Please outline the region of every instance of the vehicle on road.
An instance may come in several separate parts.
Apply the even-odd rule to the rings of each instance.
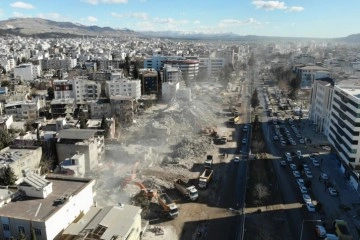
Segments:
[[[316,160],[316,155],[314,154],[310,154],[309,157],[310,160],[312,161]]]
[[[278,141],[279,139],[279,138],[276,134],[273,138],[274,141]]]
[[[296,170],[294,171],[293,172],[294,177],[299,178],[301,176],[299,171]]]
[[[315,167],[319,167],[320,165],[321,164],[317,161],[319,160],[313,160],[312,163]]]
[[[244,125],[243,130],[245,133],[248,129],[248,126],[246,125]]]
[[[305,174],[307,178],[313,178],[313,176],[311,172],[309,171],[305,171]]]
[[[286,162],[287,161],[281,160],[280,163],[280,165],[284,167],[285,166],[287,165]]]
[[[207,168],[211,169],[212,168],[213,160],[213,156],[211,155],[207,155],[206,159],[204,163],[204,167]]]
[[[213,171],[212,169],[205,169],[201,175],[199,177],[199,182],[198,184],[199,188],[203,189],[207,188],[209,183],[210,183],[211,179],[212,179]]]
[[[288,162],[289,160],[291,162],[292,161],[292,157],[290,153],[291,152],[287,152],[286,151],[285,156]]]
[[[303,186],[304,184],[304,180],[300,178],[299,178],[296,180],[299,186]]]
[[[315,227],[315,231],[316,235],[318,238],[322,238],[326,237],[326,233],[327,235],[325,227],[321,225],[316,225]]]
[[[335,189],[331,187],[327,189],[329,190],[328,191],[331,196],[338,196],[338,191]]]
[[[173,218],[177,217],[179,214],[178,208],[176,204],[174,202],[166,193],[163,193],[158,196],[158,203],[163,207],[163,211],[169,216],[167,217]]]
[[[240,161],[240,157],[239,156],[235,156],[233,160],[235,164],[236,163],[239,163]]]
[[[246,144],[247,143],[247,139],[245,138],[242,139],[242,144]]]
[[[299,141],[299,143],[304,144],[305,142],[303,138],[301,138],[297,141]]]
[[[296,153],[297,158],[300,159],[302,158],[302,154],[300,150],[297,150]]]
[[[296,170],[297,168],[298,167],[294,164],[292,163],[289,165],[292,170]]]
[[[320,173],[320,176],[321,180],[328,180],[329,179],[327,174],[325,173]]]
[[[315,207],[313,203],[306,203],[306,205],[308,212],[315,212],[316,211]]]
[[[182,180],[183,179],[178,179],[174,181],[174,187],[185,197],[191,200],[192,201],[196,201],[198,198],[198,190],[194,187],[196,186],[190,185]]]
[[[303,199],[305,203],[312,203],[311,197],[307,194],[303,194]]]
[[[338,236],[337,236],[334,234],[326,234],[326,236],[324,240],[339,240]]]
[[[281,141],[281,146],[284,147],[286,146],[286,142],[284,141],[285,140]]]
[[[308,193],[307,188],[305,186],[301,185],[300,184],[299,188],[302,194],[304,194]]]

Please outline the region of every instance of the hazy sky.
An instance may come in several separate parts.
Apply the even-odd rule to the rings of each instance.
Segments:
[[[115,28],[128,28],[136,31],[143,30],[163,31],[167,30],[212,33],[224,33],[231,32],[241,35],[312,37],[341,37],[360,32],[360,13],[360,0],[290,0],[280,1],[246,0],[28,0],[22,1],[0,0],[0,20],[5,20],[14,17],[38,17],[58,21],[68,21],[88,25],[107,26]]]

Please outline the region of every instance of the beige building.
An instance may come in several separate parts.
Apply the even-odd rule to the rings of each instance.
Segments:
[[[103,158],[104,152],[104,136],[95,136],[98,130],[86,129],[62,129],[57,136],[56,148],[58,159],[61,162],[66,159],[72,157],[76,154],[81,154],[81,153],[85,155],[85,174],[92,170],[99,162]]]
[[[64,239],[70,240],[81,239],[94,239],[111,240],[115,239],[120,240],[140,240],[142,232],[141,219],[141,208],[130,205],[121,205],[119,206],[110,206],[102,208],[96,207],[92,207],[89,212],[76,222],[71,224],[63,233]]]

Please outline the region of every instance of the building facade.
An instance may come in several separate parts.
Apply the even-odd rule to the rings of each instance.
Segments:
[[[106,82],[106,93],[107,97],[118,95],[126,96],[130,96],[138,100],[141,96],[141,81],[139,80],[131,80],[124,78],[116,80],[113,80]]]

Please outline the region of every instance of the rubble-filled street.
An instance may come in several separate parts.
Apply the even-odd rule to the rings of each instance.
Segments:
[[[226,146],[213,144],[210,131],[215,131],[221,136],[228,136],[226,147],[235,147],[236,143],[232,140],[234,128],[226,127],[226,122],[230,117],[224,114],[224,108],[229,108],[228,102],[232,96],[237,96],[239,92],[231,92],[223,91],[220,86],[204,84],[203,91],[196,94],[196,98],[189,102],[174,101],[168,104],[158,104],[151,107],[138,116],[136,123],[125,131],[118,143],[107,144],[106,159],[96,174],[97,182],[97,193],[96,200],[98,205],[103,206],[121,203],[135,203],[130,199],[141,191],[138,185],[133,183],[142,183],[146,188],[169,194],[179,207],[179,216],[170,222],[161,215],[161,208],[154,199],[148,206],[150,211],[143,211],[144,218],[148,220],[150,224],[155,224],[163,227],[172,226],[168,229],[174,229],[178,239],[190,239],[195,232],[197,227],[202,227],[202,221],[231,216],[230,210],[218,208],[219,200],[217,192],[221,190],[220,184],[228,166],[220,163],[230,161],[229,157],[225,155],[224,159],[219,157],[220,147]],[[203,162],[208,154],[214,155],[214,164],[218,164],[214,178],[208,189],[199,192],[199,201],[190,203],[174,190],[174,179],[182,179],[197,186],[197,180],[203,168]],[[223,101],[218,101],[220,94],[224,96]],[[148,231],[144,237],[151,235]]]

